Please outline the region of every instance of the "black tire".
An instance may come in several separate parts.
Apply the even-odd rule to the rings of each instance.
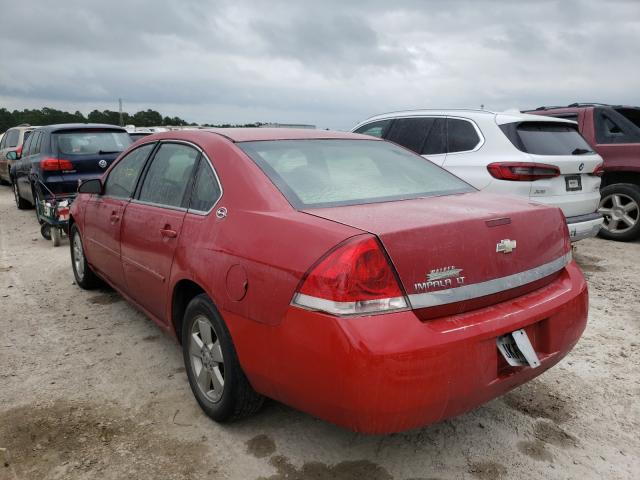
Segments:
[[[249,383],[239,363],[233,342],[224,322],[213,303],[204,293],[192,298],[185,311],[181,334],[183,350],[183,356],[189,383],[196,399],[203,411],[216,422],[230,422],[256,413],[262,406],[264,397],[255,392]],[[205,367],[205,362],[211,367],[213,355],[205,359],[203,355],[193,357],[191,351],[193,329],[199,330],[198,325],[203,319],[207,320],[212,328],[211,336],[212,345],[219,344],[221,351],[222,362],[217,363],[218,373],[222,370],[223,386],[218,398],[214,398],[215,387],[210,381],[205,389],[210,389],[211,395],[205,393],[198,384],[197,375],[199,371],[209,372],[209,376],[214,375],[213,370]],[[198,360],[200,364],[200,370],[196,372]],[[199,340],[202,334],[196,333]],[[202,352],[199,347],[195,350]]]
[[[599,232],[599,236],[606,239],[621,241],[630,241],[640,237],[640,187],[633,184],[618,183],[607,186],[601,190],[601,198],[599,210],[605,217],[603,225]]]
[[[70,246],[71,262],[74,275],[77,285],[86,290],[92,290],[102,285],[102,282],[92,270],[86,260],[82,239],[80,232],[75,224],[71,227],[70,236]],[[79,242],[81,257],[77,259],[77,253],[74,248],[76,245],[76,241]],[[77,263],[79,263],[80,269],[78,268]]]
[[[36,218],[39,224],[41,224],[45,223],[43,218],[41,217],[40,212],[40,202],[41,200],[39,195],[36,189],[32,187],[32,193],[34,201],[34,203]]]
[[[13,182],[13,187],[14,197],[16,205],[19,210],[25,210],[31,208],[31,204],[26,200],[19,195],[18,191],[17,182]]]
[[[41,234],[43,238],[49,241],[51,240],[51,227],[50,225],[46,223],[42,223],[40,228]]]

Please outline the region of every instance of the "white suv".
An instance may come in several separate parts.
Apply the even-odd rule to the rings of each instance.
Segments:
[[[594,152],[578,131],[576,121],[516,113],[499,113],[482,110],[418,110],[389,113],[369,118],[353,128],[353,132],[380,137],[406,147],[440,165],[479,189],[498,193],[525,196],[535,201],[560,207],[566,216],[572,242],[597,235],[603,220],[602,216],[596,212],[599,202],[603,159]]]

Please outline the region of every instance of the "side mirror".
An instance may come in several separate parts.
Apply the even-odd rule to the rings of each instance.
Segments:
[[[7,151],[6,156],[7,160],[9,160],[14,161],[19,159],[19,157],[17,151],[13,150],[8,152]]]
[[[96,194],[101,195],[103,192],[103,187],[102,183],[100,179],[91,179],[83,182],[79,185],[78,189],[78,193]]]

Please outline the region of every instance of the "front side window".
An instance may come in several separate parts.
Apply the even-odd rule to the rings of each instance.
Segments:
[[[447,118],[447,135],[448,153],[454,153],[474,150],[481,141],[481,140],[475,128],[472,123],[466,120],[451,118]]]
[[[427,160],[388,142],[372,140],[333,140],[287,140],[242,142],[237,144],[264,172],[295,208],[299,209],[372,203],[409,199],[474,191],[473,187]]]
[[[384,136],[390,125],[392,120],[388,119],[386,120],[382,120],[367,124],[357,129],[354,133],[357,133],[376,137],[381,138]]]
[[[7,131],[5,135],[6,139],[5,144],[5,148],[14,148],[18,146],[19,138],[19,130],[15,129],[11,129]]]
[[[186,193],[192,182],[193,172],[199,153],[195,148],[182,144],[164,143],[160,147],[154,157],[143,182],[139,197],[140,201],[172,207],[186,207]]]
[[[389,131],[386,139],[403,146],[417,153],[421,153],[428,134],[435,121],[435,118],[403,118],[395,120]]]
[[[126,149],[132,142],[127,132],[104,130],[85,129],[76,131],[66,131],[55,133],[54,136],[57,146],[58,152],[63,155],[88,155],[118,153]]]
[[[207,212],[212,209],[221,194],[221,189],[217,179],[212,169],[207,160],[203,158],[200,163],[190,201],[189,209],[201,212]]]
[[[145,161],[155,145],[154,143],[142,146],[130,152],[114,165],[110,172],[105,184],[104,190],[104,194],[112,197],[121,198],[130,198],[133,194],[139,176],[145,164]]]

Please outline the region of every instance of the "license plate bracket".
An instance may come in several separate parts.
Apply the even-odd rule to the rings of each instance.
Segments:
[[[581,176],[579,175],[570,175],[565,177],[566,189],[566,191],[582,191]]]
[[[510,366],[529,366],[534,369],[540,366],[540,361],[524,329],[520,329],[497,338],[496,340],[497,348]]]

